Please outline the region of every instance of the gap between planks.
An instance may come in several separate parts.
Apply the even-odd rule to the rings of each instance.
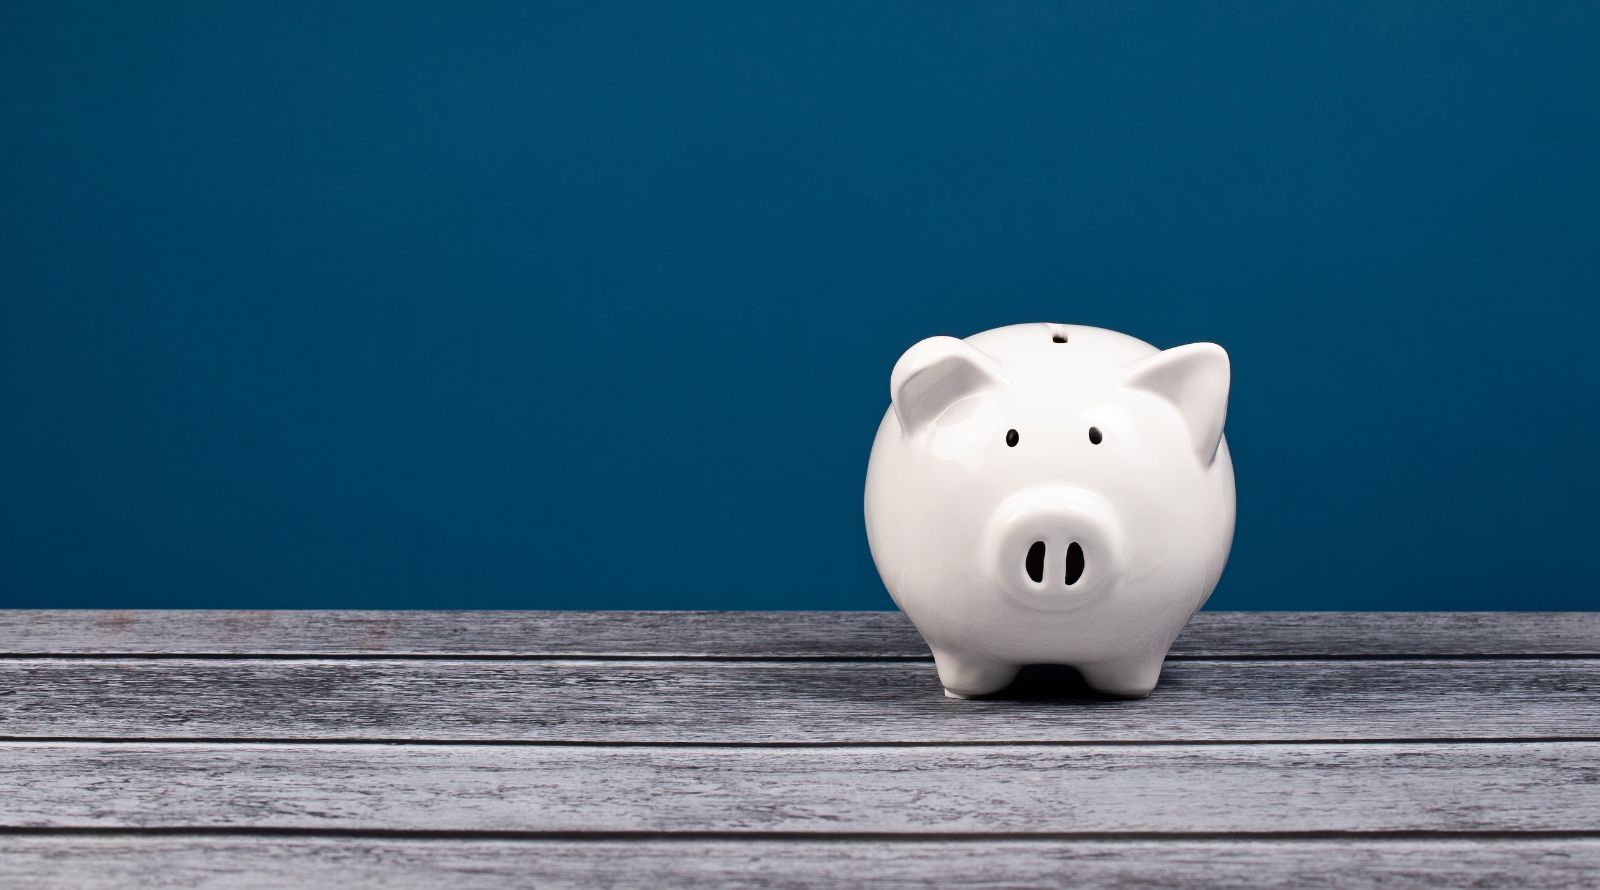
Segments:
[[[55,661],[158,661],[166,660],[243,662],[256,661],[309,662],[621,662],[672,663],[676,662],[817,664],[822,663],[933,663],[931,655],[834,656],[674,655],[623,655],[596,653],[530,654],[481,653],[445,654],[415,653],[222,653],[200,652],[118,653],[16,652],[0,652],[0,660]],[[1556,661],[1600,660],[1600,655],[1589,653],[1537,653],[1453,654],[1396,652],[1387,654],[1228,655],[1216,654],[1168,654],[1166,662],[1304,662],[1509,661],[1533,659]]]
[[[0,828],[0,837],[123,838],[272,838],[424,841],[447,842],[474,841],[610,843],[614,842],[721,843],[991,844],[1019,842],[1106,843],[1236,842],[1240,843],[1461,841],[1480,842],[1600,841],[1600,830],[1510,831],[1495,830],[1190,832],[965,832],[934,833],[836,832],[574,831],[517,831],[495,830],[451,831],[409,830],[257,828],[241,829],[199,826],[167,828]]]
[[[125,737],[25,735],[0,735],[0,745],[18,743],[105,745],[237,745],[312,746],[332,745],[384,747],[409,746],[512,748],[571,747],[638,749],[750,749],[963,748],[967,747],[1066,748],[1095,747],[1124,748],[1299,746],[1327,745],[1344,747],[1404,744],[1463,745],[1518,744],[1559,744],[1600,742],[1599,734],[1501,737],[1411,736],[1358,738],[1164,739],[1050,740],[1020,739],[865,741],[837,740],[805,741],[628,740],[582,739],[485,739],[430,737],[351,737],[149,736]]]

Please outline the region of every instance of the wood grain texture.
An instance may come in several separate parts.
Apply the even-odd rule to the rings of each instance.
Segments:
[[[956,701],[943,697],[930,664],[897,662],[493,661],[184,660],[15,659],[0,661],[0,737],[169,738],[590,742],[1084,742],[1593,738],[1600,734],[1600,660],[1376,661],[1182,661],[1169,663],[1160,688],[1145,701],[1111,700],[1092,695],[1069,672],[1034,670],[1000,700]]]
[[[1388,888],[1537,887],[1541,890],[1592,889],[1600,878],[1600,839],[1394,840],[928,841],[538,841],[372,838],[65,836],[0,836],[0,886],[123,890],[127,888],[242,890],[249,888],[385,888],[391,890],[635,887],[756,888],[979,887],[1167,888],[1192,886]]]
[[[1048,747],[1026,746],[817,748],[392,746],[127,743],[0,743],[0,830],[23,828],[210,828],[332,831],[922,834],[1390,832],[1600,831],[1600,743]]]
[[[0,740],[0,858],[0,887],[417,887],[1176,886],[1595,887],[1600,874],[1600,615],[1202,613],[1185,633],[1155,695],[1138,702],[1094,696],[1069,670],[1038,668],[994,700],[944,699],[920,639],[898,613],[220,613],[0,612]]]
[[[474,612],[0,610],[0,655],[186,655],[576,657],[852,658],[926,659],[928,650],[904,616],[894,612]],[[1600,656],[1600,613],[1398,613],[1200,612],[1172,649],[1174,657]]]

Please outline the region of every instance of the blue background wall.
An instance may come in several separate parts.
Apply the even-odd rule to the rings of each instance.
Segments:
[[[1600,305],[1600,3],[1060,3],[1056,2],[68,3],[0,4],[0,606],[887,608],[861,530],[860,482],[893,360],[916,339],[1033,319],[1103,324],[1166,346],[1209,338],[1231,350],[1236,377],[1228,431],[1239,473],[1240,521],[1234,556],[1213,608],[1596,608],[1598,328]]]

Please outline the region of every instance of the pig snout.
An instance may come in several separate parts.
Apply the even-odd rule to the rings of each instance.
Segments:
[[[1078,488],[1042,487],[1022,491],[1003,502],[990,521],[986,545],[990,571],[1003,588],[1039,605],[1080,603],[1112,586],[1118,570],[1118,532],[1115,513],[1102,498]]]
[[[1045,580],[1045,562],[1050,556],[1048,545],[1042,540],[1036,540],[1030,547],[1023,565],[1030,579],[1036,584],[1043,584]],[[1072,541],[1067,548],[1066,564],[1064,578],[1065,584],[1070,587],[1081,579],[1085,566],[1084,554],[1080,542]]]

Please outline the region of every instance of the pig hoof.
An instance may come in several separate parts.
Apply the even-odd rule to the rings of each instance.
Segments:
[[[1145,698],[1153,691],[1160,677],[1163,659],[1151,660],[1126,660],[1078,666],[1078,670],[1090,688],[1100,693],[1128,698]]]
[[[995,693],[1010,685],[1019,670],[1016,666],[947,655],[935,652],[934,657],[938,675],[947,697],[963,699]]]

